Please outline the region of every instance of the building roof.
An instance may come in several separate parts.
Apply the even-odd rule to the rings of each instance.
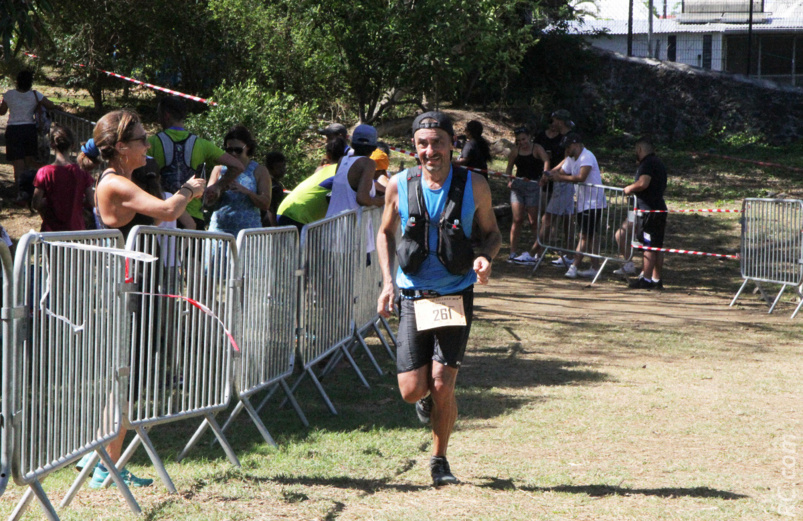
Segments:
[[[653,18],[653,34],[704,33],[746,33],[749,28],[745,14],[707,15],[690,15],[681,13],[682,3],[676,0],[667,0],[667,18]],[[628,34],[628,14],[629,0],[597,0],[597,4],[585,1],[576,2],[576,8],[584,12],[581,20],[570,25],[571,31],[579,33],[587,33],[604,31],[612,35]],[[803,30],[803,0],[764,0],[764,13],[754,13],[753,32],[772,32],[799,31]],[[648,11],[645,1],[635,0],[633,12],[633,34],[644,34],[648,33]],[[665,3],[661,0],[654,0],[654,9],[662,16]],[[697,23],[681,23],[680,19],[691,20]],[[744,23],[724,23],[730,20]],[[703,20],[714,20],[707,23]]]

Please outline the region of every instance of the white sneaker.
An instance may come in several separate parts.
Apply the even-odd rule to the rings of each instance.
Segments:
[[[506,262],[510,263],[514,263],[514,260],[516,256],[514,252],[511,252]]]
[[[525,251],[520,255],[512,259],[513,262],[517,264],[528,265],[533,265],[538,261],[537,257],[533,257],[529,252],[530,251]]]
[[[551,264],[560,267],[568,267],[572,264],[573,260],[574,259],[571,259],[566,256],[561,255],[561,256],[551,262]]]
[[[636,269],[634,263],[631,261],[626,261],[622,267],[613,271],[613,274],[618,276],[635,275],[636,273]]]
[[[590,269],[577,271],[577,275],[581,277],[588,278],[594,278],[597,274],[597,270],[596,270],[592,268],[588,268]]]
[[[576,266],[572,265],[571,264],[568,270],[565,274],[566,277],[574,279],[578,277],[578,271]]]

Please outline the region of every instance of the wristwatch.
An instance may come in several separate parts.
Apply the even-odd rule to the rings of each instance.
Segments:
[[[489,255],[482,253],[481,253],[476,256],[478,257],[482,257],[488,260],[489,264],[493,262],[493,260]]]

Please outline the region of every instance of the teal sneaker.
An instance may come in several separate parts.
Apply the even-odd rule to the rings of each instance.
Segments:
[[[153,479],[139,478],[130,473],[127,469],[120,470],[120,474],[125,484],[129,487],[145,487],[149,486],[153,483]],[[93,489],[101,488],[103,483],[109,475],[108,471],[103,465],[98,464],[95,468],[89,487]],[[114,481],[111,486],[115,486]]]
[[[82,458],[77,464],[76,462],[75,468],[78,472],[82,471],[84,467],[86,467],[89,463],[90,459],[94,456],[95,452],[90,452],[86,454],[82,457]]]

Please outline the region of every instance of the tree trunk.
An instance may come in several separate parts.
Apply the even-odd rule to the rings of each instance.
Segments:
[[[101,84],[101,78],[95,75],[89,88],[88,89],[94,103],[94,107],[97,111],[102,112],[104,111],[103,96],[103,90]]]

